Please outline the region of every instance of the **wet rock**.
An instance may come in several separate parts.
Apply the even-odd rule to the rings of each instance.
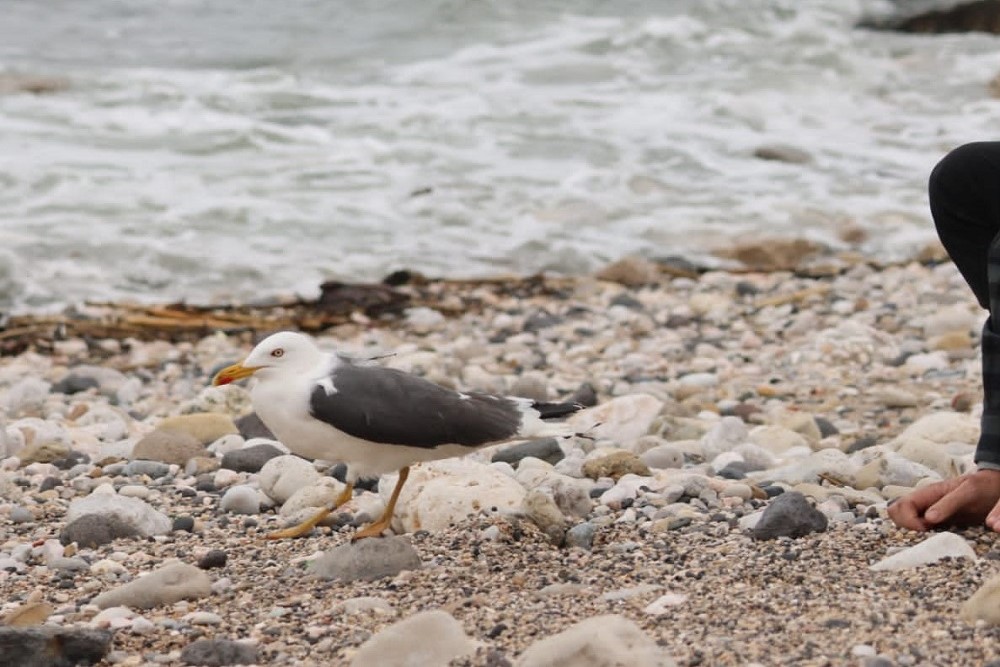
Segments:
[[[327,552],[309,565],[309,571],[318,578],[339,580],[345,582],[360,580],[368,581],[394,576],[405,570],[421,569],[421,560],[408,538],[401,536],[380,539],[364,539],[357,542],[344,544]]]

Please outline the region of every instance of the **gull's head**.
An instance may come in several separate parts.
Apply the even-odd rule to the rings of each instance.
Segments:
[[[255,375],[262,379],[272,376],[310,372],[323,361],[324,355],[309,337],[295,332],[280,332],[266,338],[258,344],[242,362],[225,368],[218,372],[213,380],[213,385],[222,385]]]

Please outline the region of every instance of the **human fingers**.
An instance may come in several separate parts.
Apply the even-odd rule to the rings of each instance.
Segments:
[[[975,485],[965,480],[952,489],[946,492],[927,509],[923,516],[925,521],[932,526],[948,521],[955,515],[966,510],[979,500]]]
[[[1000,501],[998,501],[988,515],[985,521],[987,527],[996,532],[1000,532]]]
[[[923,532],[928,530],[929,527],[922,517],[923,509],[924,506],[918,506],[916,502],[912,499],[912,495],[900,498],[895,502],[888,506],[887,510],[890,518],[895,524],[901,527]]]

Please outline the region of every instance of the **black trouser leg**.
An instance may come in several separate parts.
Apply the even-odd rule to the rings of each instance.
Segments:
[[[944,157],[933,170],[929,183],[930,206],[938,234],[945,248],[982,306],[991,312],[983,328],[982,345],[984,408],[980,440],[976,453],[976,462],[1000,466],[1000,326],[994,325],[994,320],[1000,320],[1000,142],[978,142],[961,146]]]

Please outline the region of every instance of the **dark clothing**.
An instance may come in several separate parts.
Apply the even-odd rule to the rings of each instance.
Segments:
[[[933,170],[929,182],[930,207],[938,234],[945,248],[982,306],[991,312],[982,329],[982,364],[984,403],[980,438],[975,456],[975,461],[988,467],[1000,467],[1000,142],[978,142],[964,145],[947,154]]]

